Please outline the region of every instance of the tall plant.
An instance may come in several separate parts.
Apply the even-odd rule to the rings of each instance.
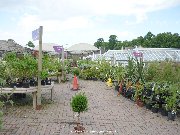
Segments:
[[[128,65],[124,68],[126,68],[126,78],[129,78],[130,80],[134,80],[135,82],[136,78],[135,74],[136,70],[136,64],[134,60],[134,59],[129,57],[128,61]]]
[[[126,74],[124,67],[120,66],[118,66],[114,68],[114,79],[118,81],[118,85],[120,82],[120,81],[124,79],[125,77],[125,72]]]

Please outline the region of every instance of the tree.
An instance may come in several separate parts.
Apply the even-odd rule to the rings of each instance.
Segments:
[[[103,46],[104,40],[103,38],[100,38],[96,40],[98,41],[94,43],[94,47],[95,45],[98,49]]]
[[[77,127],[75,127],[75,130],[82,132],[81,131],[83,132],[84,131],[84,127],[80,126],[80,113],[85,112],[83,111],[87,111],[88,107],[88,100],[85,94],[86,93],[80,93],[76,94],[76,95],[72,97],[72,100],[70,104],[72,108],[73,111],[78,113],[78,116]]]
[[[113,50],[115,49],[118,50],[122,48],[122,46],[125,47],[134,47],[135,45],[144,47],[161,48],[180,48],[180,37],[179,33],[175,33],[173,34],[170,32],[158,33],[160,34],[155,35],[149,31],[144,37],[142,36],[136,37],[138,38],[133,39],[130,41],[124,40],[126,41],[118,41],[116,35],[110,35],[109,40],[109,42],[104,42],[104,39],[100,37],[94,45],[99,48],[100,47],[106,48],[105,49],[106,51],[110,49]]]
[[[94,43],[94,47],[95,46],[99,49],[101,49],[102,53],[103,53],[109,49],[108,46],[108,42],[104,42],[104,39],[102,38],[101,38],[97,39],[98,40]]]
[[[34,48],[35,46],[32,41],[29,41],[28,44],[25,44],[29,47],[30,47]]]
[[[117,41],[117,36],[115,35],[110,35],[109,40],[109,49],[112,50],[114,49],[117,44],[118,40]]]
[[[155,36],[154,34],[153,34],[149,31],[144,37],[144,47],[152,47],[152,41]]]

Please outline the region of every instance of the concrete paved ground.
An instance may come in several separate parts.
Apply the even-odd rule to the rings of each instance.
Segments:
[[[80,88],[82,90],[76,91],[78,92],[83,91],[85,92],[89,100],[89,108],[87,112],[81,114],[81,121],[87,132],[79,134],[90,135],[97,134],[110,135],[114,134],[115,135],[180,135],[180,122],[179,118],[174,121],[167,121],[167,117],[162,116],[159,114],[154,114],[144,108],[140,108],[131,101],[121,96],[117,97],[113,89],[106,86],[104,82],[96,81],[87,81],[79,80]],[[71,81],[63,84],[55,84],[54,102],[49,104],[45,101],[43,105],[43,109],[38,111],[33,110],[31,105],[22,106],[16,107],[12,107],[4,117],[3,120],[4,124],[3,129],[0,134],[5,135],[69,135],[78,134],[73,131],[77,117],[75,116],[76,114],[72,112],[70,105],[70,101],[72,96],[77,92],[71,90],[70,90],[72,86]],[[50,91],[48,92],[43,92],[42,96],[49,100],[50,96]]]

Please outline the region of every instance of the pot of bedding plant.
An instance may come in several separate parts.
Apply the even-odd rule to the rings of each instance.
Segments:
[[[176,117],[177,108],[178,104],[179,96],[178,91],[180,86],[177,84],[173,84],[169,87],[170,89],[170,97],[169,95],[166,99],[167,104],[166,105],[167,110],[169,110],[168,115],[168,120],[174,120]]]
[[[45,80],[46,85],[51,85],[51,79],[47,78]]]
[[[22,83],[22,87],[25,88],[29,88],[30,87],[30,83],[28,79],[27,78],[23,78]]]
[[[150,98],[146,98],[145,101],[145,105],[146,109],[151,110],[152,106],[152,102]]]
[[[173,120],[174,121],[176,117],[176,111],[172,110],[173,111],[168,112],[168,120]]]
[[[160,112],[162,116],[167,116],[168,114],[168,112],[166,108],[166,104],[162,104],[162,108],[160,108]]]
[[[154,113],[158,113],[159,108],[159,104],[156,103],[156,104],[152,106],[151,111]]]
[[[44,70],[41,72],[41,77],[40,75],[41,79],[41,85],[46,85],[46,79],[48,76],[48,72]]]
[[[30,78],[29,82],[30,86],[35,86],[35,79],[34,78]]]

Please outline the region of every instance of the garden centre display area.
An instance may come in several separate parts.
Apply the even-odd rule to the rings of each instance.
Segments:
[[[42,85],[46,85],[52,82],[50,79],[53,76],[57,76],[61,75],[63,69],[66,74],[76,74],[80,79],[89,80],[100,81],[104,81],[104,86],[109,79],[113,80],[112,81],[113,85],[112,85],[117,92],[117,96],[120,98],[127,98],[132,100],[136,104],[141,107],[144,106],[148,109],[155,113],[159,112],[163,115],[168,116],[168,119],[174,120],[176,115],[178,117],[180,110],[180,90],[179,92],[180,84],[180,63],[169,60],[161,61],[152,61],[145,64],[141,58],[133,57],[129,57],[125,66],[119,65],[112,65],[107,61],[102,59],[98,61],[82,60],[77,60],[77,67],[72,67],[72,60],[65,59],[64,67],[57,57],[44,54],[43,59],[41,77],[42,81]],[[37,84],[38,65],[36,56],[29,54],[25,54],[7,53],[0,62],[0,72],[1,84],[2,88],[7,87],[14,88],[14,86],[19,87],[25,87],[36,86]],[[61,81],[64,82],[68,79],[64,76]]]

